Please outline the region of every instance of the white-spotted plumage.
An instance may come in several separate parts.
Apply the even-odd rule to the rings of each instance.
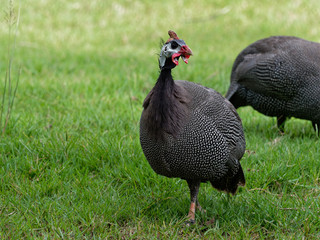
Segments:
[[[212,89],[191,82],[179,80],[173,81],[171,73],[171,69],[175,67],[180,56],[187,60],[192,53],[183,40],[178,39],[176,35],[169,32],[170,38],[164,46],[160,55],[159,65],[161,70],[160,75],[154,87],[147,96],[143,105],[144,109],[140,121],[140,141],[142,149],[153,170],[157,173],[165,176],[185,179],[188,183],[190,189],[191,201],[189,213],[190,222],[194,221],[195,206],[198,205],[197,196],[199,189],[200,183],[209,181],[216,188],[234,194],[239,184],[244,186],[245,182],[243,171],[239,162],[245,151],[245,140],[241,121],[233,105],[220,94]],[[162,52],[167,50],[170,45],[170,54]],[[161,60],[166,55],[165,61]],[[173,48],[172,45],[178,45]]]

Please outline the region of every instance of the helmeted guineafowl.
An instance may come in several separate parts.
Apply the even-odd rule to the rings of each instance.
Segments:
[[[243,106],[250,105],[256,110],[268,116],[273,116],[277,117],[277,124],[280,130],[284,131],[284,123],[287,118],[293,117],[310,120],[315,130],[320,123],[320,44],[295,37],[287,36],[275,36],[257,41],[245,48],[237,57],[233,65],[231,76],[231,82],[226,97],[237,108]]]
[[[241,121],[233,105],[220,94],[213,90],[191,82],[179,80],[174,81],[170,71],[177,65],[180,56],[187,63],[192,53],[190,49],[173,31],[168,31],[170,38],[162,47],[159,60],[160,75],[155,85],[144,101],[143,105],[144,109],[140,121],[140,142],[146,158],[155,172],[164,176],[180,178],[186,180],[190,189],[191,203],[188,217],[192,224],[195,219],[195,208],[200,206],[197,199],[200,183],[210,181],[213,187],[234,194],[238,186],[245,184],[244,174],[239,161],[245,152],[245,140]]]

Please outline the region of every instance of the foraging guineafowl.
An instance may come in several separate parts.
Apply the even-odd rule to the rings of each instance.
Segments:
[[[210,181],[213,187],[234,194],[239,184],[244,186],[245,182],[243,171],[239,162],[245,152],[245,141],[241,121],[235,109],[229,101],[213,90],[194,83],[180,80],[174,81],[170,71],[177,65],[180,56],[186,64],[192,52],[183,40],[179,39],[174,31],[168,31],[170,38],[162,47],[159,60],[160,75],[154,87],[147,96],[143,104],[144,109],[140,121],[140,142],[146,158],[155,172],[164,176],[181,178],[186,180],[190,189],[191,203],[188,217],[192,224],[195,219],[195,208],[200,206],[197,199],[200,183]]]
[[[310,120],[316,130],[320,123],[320,44],[295,37],[285,36],[275,36],[257,41],[245,48],[237,57],[233,65],[231,76],[231,84],[225,97],[237,108],[243,106],[250,105],[256,110],[268,116],[273,116],[277,117],[277,124],[280,130],[283,131],[286,118],[293,117]]]

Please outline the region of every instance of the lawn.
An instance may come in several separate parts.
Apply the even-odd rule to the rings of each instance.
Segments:
[[[22,0],[13,2],[15,21],[9,36],[8,10],[10,5],[8,0],[1,0],[0,25],[0,92],[2,97],[8,61],[12,60],[12,86],[20,79],[9,123],[0,138],[0,239],[318,239],[320,235],[320,159],[319,138],[308,121],[292,119],[287,122],[284,135],[276,129],[276,119],[265,116],[248,107],[240,108],[238,112],[243,122],[248,149],[241,162],[248,183],[239,190],[236,196],[230,197],[206,184],[201,185],[199,200],[206,212],[197,212],[195,225],[188,227],[184,223],[189,207],[189,192],[186,182],[182,180],[165,178],[154,173],[143,155],[139,141],[139,122],[143,100],[154,84],[159,73],[158,58],[160,40],[168,38],[167,31],[173,28],[194,52],[187,65],[182,62],[173,71],[175,79],[183,79],[199,83],[225,94],[228,88],[232,64],[238,53],[249,44],[259,39],[273,35],[293,35],[320,43],[319,15],[320,4],[318,0],[251,1],[247,0],[161,1],[134,0],[102,1]],[[20,77],[18,72],[21,65]]]

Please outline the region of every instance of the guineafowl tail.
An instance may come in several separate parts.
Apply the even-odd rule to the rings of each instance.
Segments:
[[[225,191],[229,193],[235,194],[239,185],[244,186],[245,184],[245,179],[243,171],[241,165],[240,164],[237,173],[230,177],[230,175],[232,175],[231,169],[229,170],[225,176],[217,180],[214,180],[210,181],[213,187],[221,191]]]

